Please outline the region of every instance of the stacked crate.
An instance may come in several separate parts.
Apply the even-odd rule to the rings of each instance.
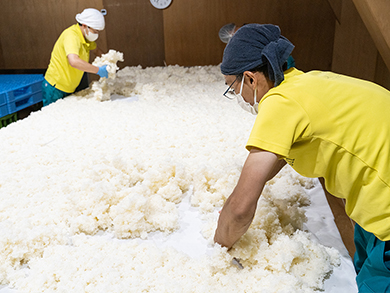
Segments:
[[[36,104],[42,101],[42,89],[43,74],[14,74],[10,75],[6,74],[7,75],[0,75],[0,128],[5,126],[17,120],[17,112],[28,107]]]

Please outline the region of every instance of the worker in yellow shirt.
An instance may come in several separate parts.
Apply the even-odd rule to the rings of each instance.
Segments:
[[[287,70],[287,61],[294,47],[292,43],[280,34],[280,28],[273,25],[247,24],[236,31],[225,48],[221,68],[228,88],[224,95],[236,99],[241,107],[257,116],[246,146],[249,152],[238,183],[221,211],[214,239],[216,243],[229,248],[247,231],[255,214],[257,203],[266,182],[279,172],[282,167],[287,163],[303,176],[324,179],[326,188],[332,195],[345,200],[346,214],[356,222],[354,239],[356,248],[354,263],[357,275],[356,280],[360,292],[390,292],[390,92],[374,83],[329,72],[316,71],[304,72],[292,67]]]
[[[53,49],[49,65],[42,85],[43,101],[43,107],[73,93],[79,84],[85,72],[98,74],[101,77],[108,77],[106,65],[100,67],[89,64],[89,55],[91,50],[95,50],[97,55],[101,55],[102,51],[97,46],[95,42],[99,35],[100,31],[104,30],[105,26],[105,22],[103,14],[98,10],[91,8],[87,8],[75,16],[78,23],[64,30],[56,42]]]

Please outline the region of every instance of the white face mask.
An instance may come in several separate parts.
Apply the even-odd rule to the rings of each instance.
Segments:
[[[85,36],[88,41],[92,42],[97,40],[99,36],[99,34],[97,33],[92,33],[87,26],[87,30],[89,30],[85,32]]]
[[[239,104],[241,108],[253,114],[253,115],[257,115],[258,113],[257,90],[255,90],[254,97],[254,104],[253,106],[249,103],[245,101],[241,94],[242,92],[244,81],[244,74],[243,76],[242,82],[241,84],[240,93],[236,94],[238,104]]]

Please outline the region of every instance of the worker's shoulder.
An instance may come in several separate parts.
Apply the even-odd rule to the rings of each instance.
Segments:
[[[75,24],[67,28],[63,31],[62,35],[64,38],[68,37],[72,37],[72,38],[76,37],[77,38],[81,38],[79,37],[83,35],[82,34],[78,24]]]

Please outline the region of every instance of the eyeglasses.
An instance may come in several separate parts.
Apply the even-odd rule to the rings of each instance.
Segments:
[[[230,85],[226,91],[224,92],[223,96],[224,96],[229,99],[235,99],[236,97],[236,95],[234,89],[232,87],[235,82],[236,82],[239,77],[238,74],[235,79]]]
[[[99,34],[99,31],[88,26],[88,28],[91,32],[95,34]]]

